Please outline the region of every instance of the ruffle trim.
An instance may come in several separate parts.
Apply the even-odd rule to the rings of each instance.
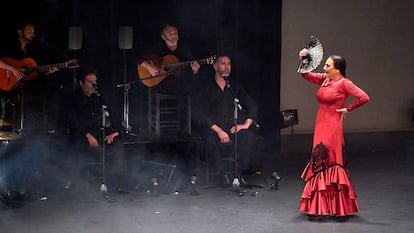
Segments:
[[[359,212],[359,208],[356,200],[357,196],[348,176],[348,174],[342,166],[338,165],[333,165],[324,170],[312,175],[306,182],[301,198],[299,210],[307,213],[311,215],[320,216],[326,215],[333,216],[347,216],[352,215],[357,212]],[[305,171],[301,178],[306,178]]]

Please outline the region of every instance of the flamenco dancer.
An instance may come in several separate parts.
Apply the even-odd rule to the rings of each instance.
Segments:
[[[370,97],[360,88],[345,76],[346,66],[346,62],[343,57],[336,55],[331,55],[326,61],[323,68],[325,73],[306,72],[301,74],[303,78],[310,82],[320,86],[316,94],[317,101],[319,102],[319,107],[316,119],[313,138],[313,147],[309,162],[302,173],[301,177],[306,183],[301,197],[299,210],[307,214],[310,220],[320,220],[324,216],[333,216],[342,221],[359,211],[356,194],[349,177],[349,171],[346,165],[346,160],[343,153],[344,146],[343,121],[348,113],[360,107],[370,101]],[[302,49],[299,53],[300,59],[308,57],[309,49]],[[355,101],[347,106],[345,106],[347,100],[349,96],[355,97]]]

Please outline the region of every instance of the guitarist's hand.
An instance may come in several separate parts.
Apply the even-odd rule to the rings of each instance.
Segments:
[[[58,70],[60,69],[55,66],[50,66],[49,65],[48,70],[45,74],[46,75],[54,73],[58,71],[60,71]]]
[[[197,74],[201,66],[197,61],[192,61],[190,65],[191,65],[191,69],[193,70],[193,74]]]
[[[25,77],[24,70],[17,67],[9,64],[8,59],[6,60],[2,60],[6,58],[0,58],[0,68],[3,69],[7,70],[13,73],[17,80],[20,80]]]
[[[160,69],[157,67],[148,62],[145,61],[141,63],[141,67],[142,66],[149,72],[152,77],[157,76],[160,74]]]
[[[18,68],[11,66],[10,71],[13,72],[14,76],[19,80],[20,80],[25,77],[25,75],[23,71]]]

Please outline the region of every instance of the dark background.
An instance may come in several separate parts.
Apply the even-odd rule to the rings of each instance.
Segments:
[[[2,22],[3,33],[16,34],[16,23],[29,20],[36,24],[36,39],[47,43],[66,58],[80,58],[80,65],[94,66],[99,70],[100,88],[111,94],[112,105],[117,111],[118,117],[122,119],[124,89],[115,86],[124,82],[124,54],[126,62],[126,74],[127,82],[134,82],[130,91],[130,124],[137,133],[142,133],[146,129],[147,87],[137,82],[136,58],[141,55],[145,49],[160,39],[159,30],[164,23],[175,23],[179,28],[181,41],[189,43],[196,59],[203,58],[224,51],[232,56],[233,68],[232,77],[240,80],[259,105],[259,121],[262,135],[270,137],[271,145],[279,141],[280,64],[281,18],[281,1],[241,1],[233,0],[187,1],[183,0],[149,1],[116,0],[89,1],[39,0],[26,3],[12,2],[8,11],[10,16],[2,15]],[[129,50],[120,50],[118,42],[118,31],[120,26],[133,26],[133,48]],[[82,46],[80,50],[75,51],[68,49],[68,26],[81,26],[83,33]],[[203,66],[201,72],[209,72],[210,68]]]

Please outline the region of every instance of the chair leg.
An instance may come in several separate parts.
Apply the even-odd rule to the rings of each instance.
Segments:
[[[148,126],[147,127],[148,133],[151,133],[152,131],[152,103],[151,88],[148,88],[147,105],[148,108],[147,121]]]
[[[187,130],[189,135],[192,135],[192,105],[191,96],[188,95],[187,98],[187,105],[186,103],[187,111]]]

